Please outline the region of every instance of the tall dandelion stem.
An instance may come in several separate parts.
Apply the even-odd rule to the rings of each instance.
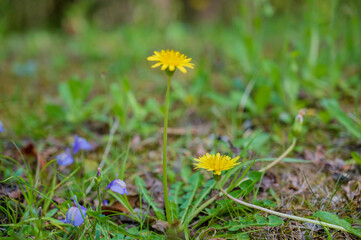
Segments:
[[[168,118],[169,106],[170,84],[170,79],[176,70],[177,69],[183,73],[187,73],[186,67],[193,69],[195,64],[191,63],[191,59],[177,51],[171,50],[161,50],[160,52],[154,51],[154,55],[147,57],[147,61],[158,62],[154,64],[153,63],[152,68],[161,67],[161,71],[165,71],[168,77],[165,104],[164,124],[163,141],[163,181],[164,201],[165,205],[167,222],[170,224],[172,223],[172,218],[168,198],[167,175],[167,134]]]
[[[172,75],[168,74],[167,88],[166,92],[165,107],[164,121],[163,140],[163,181],[164,201],[165,205],[167,222],[171,225],[171,219],[169,203],[168,198],[167,176],[167,135],[168,119],[169,105],[170,85],[170,79]]]

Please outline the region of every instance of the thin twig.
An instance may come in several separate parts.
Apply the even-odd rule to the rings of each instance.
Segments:
[[[248,83],[245,90],[240,102],[239,108],[239,112],[242,113],[244,109],[250,94],[256,81],[254,78],[253,80]]]
[[[309,219],[292,215],[282,213],[265,208],[255,205],[251,204],[235,198],[228,194],[221,186],[219,182],[217,182],[217,184],[222,193],[234,201],[245,206],[256,209],[275,215],[282,217],[291,219],[299,221],[306,222],[332,228],[339,230],[348,232],[346,229],[340,226],[316,220]]]
[[[276,165],[277,164],[291,152],[295,146],[296,142],[296,138],[293,138],[292,143],[288,149],[278,158],[274,161],[265,167],[259,170],[261,172],[265,172],[269,169]]]

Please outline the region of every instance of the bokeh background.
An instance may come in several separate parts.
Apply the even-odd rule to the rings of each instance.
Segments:
[[[17,234],[21,225],[24,237],[29,236],[25,227],[36,226],[30,217],[38,218],[38,208],[44,203],[36,197],[40,192],[63,201],[58,212],[55,207],[47,213],[47,207],[43,207],[43,215],[51,213],[57,219],[63,218],[75,193],[90,208],[97,205],[95,190],[89,194],[85,189],[96,174],[102,160],[103,183],[110,182],[119,172],[133,196],[143,196],[135,179],[143,179],[156,204],[163,208],[161,151],[163,132],[164,97],[166,88],[166,75],[159,69],[152,69],[147,57],[163,49],[175,49],[191,58],[196,67],[185,75],[178,71],[172,76],[168,140],[168,177],[171,196],[179,196],[178,207],[179,213],[187,213],[189,204],[199,204],[217,192],[210,189],[211,172],[194,170],[194,158],[206,153],[220,153],[232,156],[241,155],[242,164],[252,166],[251,170],[258,170],[286,150],[291,145],[295,117],[300,109],[307,109],[295,149],[281,162],[252,183],[237,189],[245,200],[301,216],[312,216],[317,210],[337,214],[343,221],[333,215],[327,220],[332,224],[360,225],[361,184],[361,0],[90,0],[0,0],[0,119],[6,132],[0,134],[0,159],[3,163],[0,168],[1,189],[16,189],[19,197],[33,194],[33,199],[23,201],[0,197],[0,205],[5,210],[12,204],[16,210],[0,213],[0,224],[4,224],[8,236]],[[231,208],[220,199],[192,218],[189,230],[201,232],[208,227],[217,227],[217,237],[228,237],[235,225],[236,211],[249,220],[258,223],[260,213]],[[257,227],[252,223],[246,231],[253,239],[292,239],[299,235],[299,239],[352,239],[347,233],[326,231],[313,225],[303,225],[294,221],[288,221],[279,227]],[[75,162],[64,168],[55,163],[54,159],[73,143],[76,134],[90,141],[95,150],[76,157]],[[61,238],[76,237],[72,231],[45,227],[44,236],[54,233]],[[138,232],[138,225],[124,225]],[[19,190],[25,182],[29,181],[29,188]],[[193,226],[202,218],[205,225]],[[34,191],[29,189],[35,179]],[[223,209],[222,216],[215,209]]]
[[[106,132],[110,115],[120,118],[123,130],[147,135],[153,131],[157,131],[162,118],[162,103],[165,87],[165,76],[161,71],[152,69],[146,59],[154,50],[175,49],[192,58],[197,67],[185,75],[177,73],[172,83],[173,92],[171,125],[180,127],[217,122],[218,128],[233,138],[241,137],[248,128],[257,128],[277,134],[280,143],[299,109],[307,107],[315,117],[309,125],[317,130],[320,125],[335,130],[333,125],[326,125],[332,120],[320,101],[326,98],[338,99],[348,109],[358,112],[356,104],[360,98],[360,76],[361,38],[360,13],[361,5],[360,1],[314,0],[283,1],[279,0],[236,0],[232,1],[200,0],[151,0],[147,1],[87,0],[40,1],[2,0],[0,4],[0,64],[0,116],[10,134],[42,138],[51,134],[56,136],[83,126],[87,129]],[[329,136],[319,132],[317,137],[309,139],[321,142]]]

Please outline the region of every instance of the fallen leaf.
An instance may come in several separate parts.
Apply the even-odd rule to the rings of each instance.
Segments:
[[[103,214],[108,215],[114,214],[114,212],[130,213],[128,212],[130,212],[124,205],[119,202],[115,202],[110,206],[102,206],[102,208]],[[131,207],[134,208],[139,202],[139,197],[137,196],[127,196],[128,201]]]
[[[26,146],[21,149],[21,153],[24,155],[33,157],[37,160],[37,164],[41,165],[40,166],[40,168],[43,168],[46,164],[46,162],[44,156],[40,153],[37,150],[35,146],[32,142],[31,142],[26,145]]]
[[[130,148],[135,151],[135,150],[139,150],[141,143],[142,139],[141,141],[141,136],[137,134],[138,135],[133,136],[130,142]]]
[[[153,225],[152,223],[152,227],[157,230],[161,232],[165,233],[167,232],[168,224],[166,221],[161,220],[157,220]]]
[[[164,197],[163,190],[163,185],[161,181],[157,178],[155,178],[149,174],[147,173],[146,172],[145,177],[146,177],[145,182],[147,186],[147,188],[151,194],[152,197],[155,202],[157,202],[160,208],[163,208],[164,204],[164,200],[163,195]]]
[[[315,152],[313,152],[309,150],[305,149],[304,155],[306,160],[309,160],[318,165],[323,165],[325,164],[326,156],[326,148],[327,147],[318,145],[316,148]]]
[[[276,176],[272,173],[268,172],[266,172],[263,178],[261,183],[261,187],[263,191],[267,191],[268,189],[274,187],[272,188],[278,187]]]
[[[4,195],[12,199],[15,199],[20,200],[22,196],[22,194],[21,190],[17,188],[15,189],[9,188],[11,187],[2,186],[0,193],[0,197],[2,195]]]
[[[343,189],[346,193],[346,195],[350,201],[354,201],[361,202],[361,183],[360,181],[352,180],[350,181],[349,181],[347,185],[341,187],[343,188]]]

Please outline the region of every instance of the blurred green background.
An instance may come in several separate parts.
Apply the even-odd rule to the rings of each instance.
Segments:
[[[115,116],[119,118],[123,132],[147,135],[158,130],[162,119],[162,102],[165,89],[165,74],[158,69],[152,69],[146,59],[155,50],[174,49],[192,58],[197,67],[185,75],[177,71],[172,83],[172,111],[170,126],[181,127],[216,123],[219,131],[233,138],[240,138],[248,128],[255,128],[274,133],[274,140],[281,142],[299,109],[308,108],[314,119],[309,121],[308,126],[318,136],[307,141],[323,142],[327,134],[318,132],[329,128],[338,134],[341,127],[332,125],[330,113],[324,106],[330,103],[322,100],[337,101],[345,111],[350,112],[356,124],[360,124],[359,104],[360,100],[361,19],[361,2],[352,0],[343,1],[331,0],[299,0],[295,1],[245,0],[224,1],[208,0],[136,0],[130,1],[106,0],[35,0],[31,1],[3,0],[0,4],[0,82],[0,116],[9,134],[39,138],[78,131],[107,133],[109,117]]]
[[[119,172],[129,187],[138,178],[160,188],[162,127],[164,109],[163,105],[167,78],[163,71],[151,68],[152,63],[145,60],[156,51],[173,48],[191,58],[196,67],[185,75],[178,71],[172,77],[168,136],[168,176],[171,195],[179,196],[179,213],[193,213],[193,204],[200,204],[209,195],[216,194],[208,183],[203,186],[202,174],[194,173],[193,158],[208,152],[242,156],[243,163],[275,159],[291,144],[294,120],[300,109],[307,109],[301,132],[295,150],[289,157],[289,162],[265,177],[268,190],[260,190],[259,177],[245,189],[252,189],[253,200],[261,199],[281,208],[288,212],[295,210],[301,215],[319,210],[337,212],[341,218],[347,217],[347,226],[359,222],[359,202],[350,189],[358,183],[361,167],[361,0],[103,0],[0,0],[0,120],[4,125],[5,133],[0,133],[0,154],[5,162],[0,170],[4,183],[16,176],[25,176],[30,185],[22,193],[34,196],[29,202],[3,200],[7,208],[14,203],[14,210],[7,212],[2,222],[8,235],[17,233],[22,225],[24,234],[35,223],[29,217],[38,217],[38,207],[44,204],[37,197],[40,191],[50,198],[55,194],[65,200],[56,216],[54,209],[48,211],[60,220],[74,193],[86,202],[93,203],[95,197],[84,190],[96,174],[100,161],[105,162],[102,172],[109,180]],[[97,150],[78,158],[70,168],[53,168],[49,163],[73,141],[74,134],[85,137]],[[213,210],[229,208],[221,198],[214,205],[198,214],[199,219],[210,214],[209,226],[229,220]],[[30,146],[37,161],[24,161],[24,165],[34,167],[33,171],[21,167],[20,155]],[[313,227],[299,224],[303,237],[326,238]],[[282,239],[284,231],[293,234],[298,227],[292,220],[289,225],[273,228]],[[259,218],[244,209],[235,210],[232,205],[228,227],[235,226],[233,211],[247,212],[247,217],[258,222]],[[343,193],[338,192],[343,186],[345,176],[350,177],[355,184]],[[74,233],[46,227],[53,235],[66,236]],[[272,230],[268,227],[259,233],[266,238],[270,236]],[[40,171],[40,155],[49,168]],[[346,224],[333,216],[331,223]],[[23,186],[23,179],[12,186]],[[35,179],[35,191],[30,189]],[[47,214],[50,202],[43,210]],[[259,231],[250,225],[255,235]],[[216,231],[228,230],[222,226]],[[151,193],[161,192],[152,188]]]

